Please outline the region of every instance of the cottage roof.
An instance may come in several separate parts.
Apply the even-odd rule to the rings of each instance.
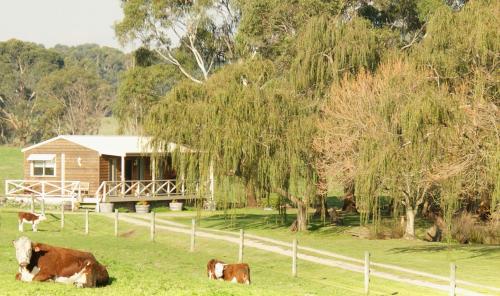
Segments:
[[[61,135],[56,137],[34,145],[22,149],[22,153],[32,149],[60,139],[63,139],[95,151],[102,155],[124,156],[132,154],[149,154],[154,152],[150,144],[151,137],[131,136],[111,136],[89,135]],[[178,148],[183,152],[189,150],[188,148],[174,143],[168,143],[168,151],[161,151],[164,152],[171,152]]]

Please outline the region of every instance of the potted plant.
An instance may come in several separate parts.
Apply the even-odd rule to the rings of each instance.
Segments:
[[[148,202],[146,201],[140,201],[135,204],[136,213],[149,213],[150,206]]]
[[[175,211],[182,211],[183,205],[183,203],[182,202],[178,202],[175,200],[174,200],[170,202],[169,205],[170,210]]]
[[[100,212],[105,213],[112,213],[114,209],[114,204],[112,203],[100,203],[99,208]]]

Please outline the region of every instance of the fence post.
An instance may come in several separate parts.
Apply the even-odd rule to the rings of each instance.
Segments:
[[[34,197],[32,193],[31,195],[31,206],[30,204],[31,208],[31,213],[33,214],[35,211],[34,201]]]
[[[156,227],[155,222],[156,224],[155,217],[155,212],[151,212],[151,217],[150,228],[150,233],[151,241],[154,242],[155,240],[155,235]]]
[[[113,210],[115,211],[115,222],[114,227],[115,225],[114,229],[115,235],[116,238],[118,235],[118,220],[119,216],[118,209]]]
[[[64,202],[62,202],[61,207],[61,216],[60,220],[61,224],[60,227],[61,225],[61,230],[63,230],[65,221],[63,220],[65,219],[64,212],[65,208],[64,210]]]
[[[45,189],[46,185],[45,181],[42,181],[41,183],[42,187],[41,202],[41,213],[44,214],[45,214],[44,202],[45,196]]]
[[[85,211],[85,235],[88,235],[89,233],[89,211],[87,208]]]
[[[455,296],[456,282],[456,267],[455,263],[450,263],[450,291],[449,295],[451,296]]]
[[[370,264],[370,253],[367,251],[365,251],[365,256],[364,275],[364,291],[367,296],[369,293],[369,288]]]
[[[154,241],[155,239],[155,212],[152,211],[151,213],[150,230],[150,237],[151,241]]]
[[[293,277],[297,277],[297,240],[298,239],[294,238],[292,248],[292,275]]]
[[[42,196],[41,203],[41,214],[45,215],[45,201],[44,196]]]
[[[243,258],[244,240],[244,230],[242,229],[240,229],[240,236],[239,253],[238,262],[241,263],[243,262]]]
[[[194,252],[195,244],[195,220],[193,217],[192,221],[191,236],[190,251],[193,252]]]

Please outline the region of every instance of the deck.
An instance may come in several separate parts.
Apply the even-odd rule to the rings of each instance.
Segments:
[[[210,183],[202,184],[198,182],[187,182],[184,180],[138,180],[116,181],[103,181],[95,193],[89,193],[86,189],[85,183],[78,181],[46,181],[24,180],[5,180],[5,196],[9,199],[22,200],[28,202],[33,201],[56,204],[64,202],[71,202],[72,208],[76,202],[81,203],[95,203],[98,212],[100,203],[109,202],[113,203],[118,202],[155,201],[197,199],[212,198]]]

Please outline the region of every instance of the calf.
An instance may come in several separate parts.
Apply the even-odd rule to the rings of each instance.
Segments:
[[[51,246],[45,244],[32,242],[26,237],[21,237],[13,242],[16,252],[16,256],[19,266],[19,272],[15,278],[22,281],[47,281],[52,280],[63,283],[74,284],[79,287],[92,287],[106,285],[109,281],[109,276],[105,267],[99,263],[91,253],[75,250]]]
[[[215,268],[216,264],[223,264],[225,263],[216,259],[211,259],[207,264],[207,274],[209,279],[217,279],[223,276],[220,273],[219,277],[216,277],[215,272]]]
[[[32,224],[32,228],[33,232],[37,232],[37,227],[40,222],[46,220],[46,216],[43,214],[38,215],[36,214],[25,212],[20,212],[18,213],[19,231],[23,233],[23,227],[24,223]]]
[[[231,264],[225,264],[222,262],[215,260],[217,259],[211,259],[207,265],[207,271],[209,278],[220,279],[226,281],[230,281],[236,283],[249,284],[251,283],[250,276],[250,270],[249,265],[245,263]],[[211,267],[213,265],[213,273],[210,275]],[[210,276],[213,275],[213,277]]]

